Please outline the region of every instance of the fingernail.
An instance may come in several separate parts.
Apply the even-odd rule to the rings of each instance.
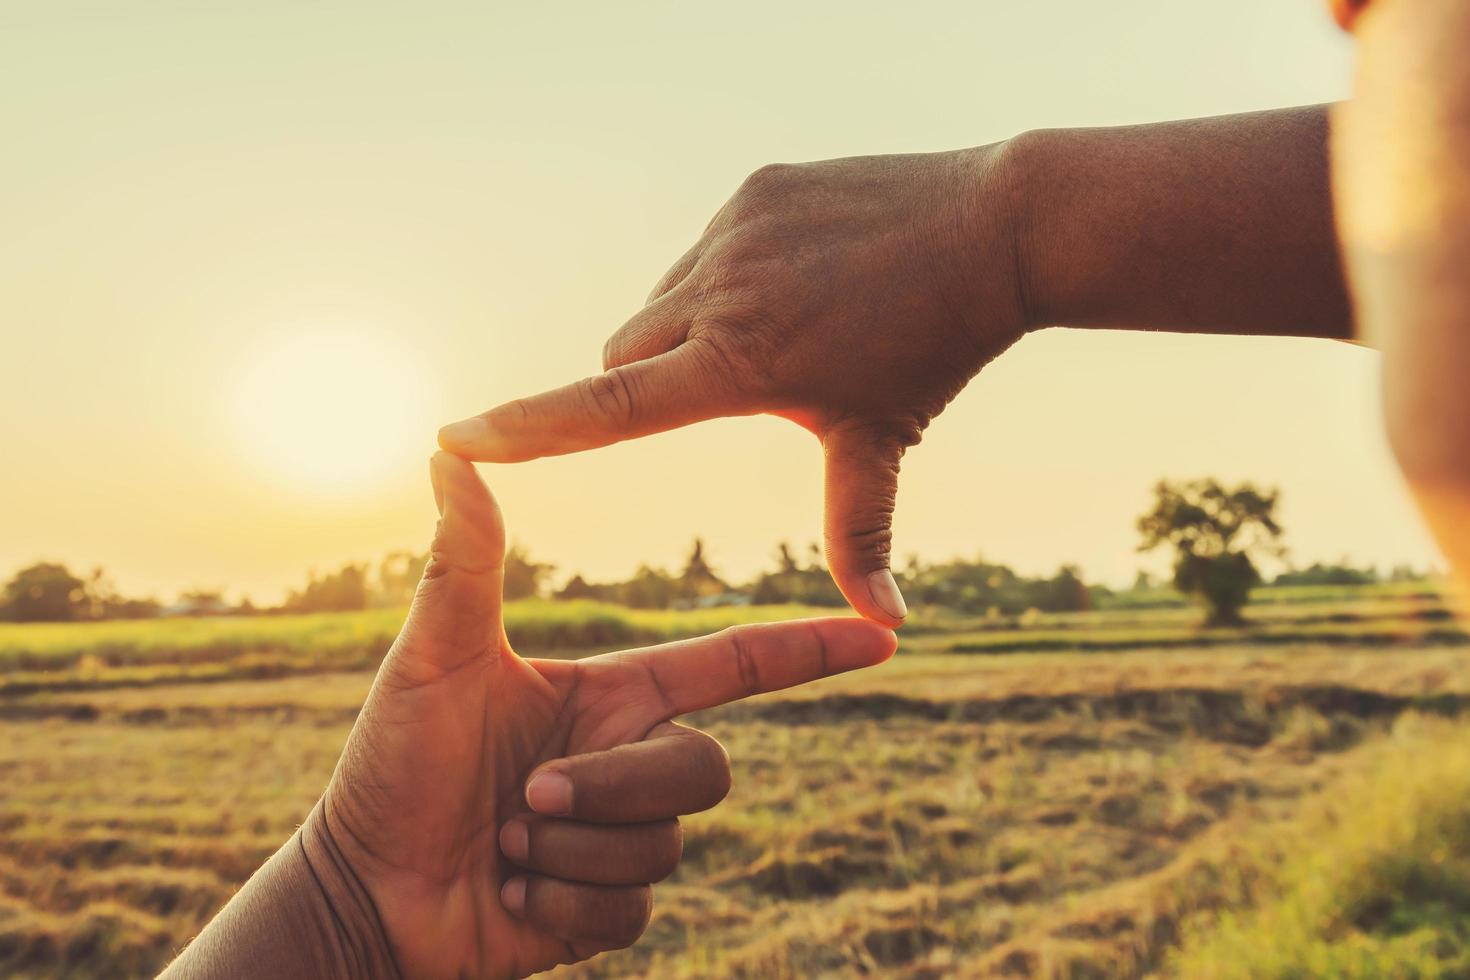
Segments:
[[[439,430],[438,437],[440,446],[446,450],[458,453],[470,449],[486,440],[490,433],[489,424],[482,418],[477,416],[446,425]]]
[[[547,815],[560,816],[569,815],[572,810],[573,785],[570,779],[563,774],[554,771],[540,773],[533,777],[526,787],[526,799],[529,806],[536,812]]]
[[[505,909],[519,916],[524,913],[527,885],[526,879],[521,877],[511,878],[501,888],[501,902]]]
[[[886,613],[896,619],[901,620],[907,616],[907,606],[894,577],[890,569],[885,568],[868,575],[868,586],[870,595],[875,604]]]
[[[437,510],[440,516],[444,517],[445,498],[439,473],[438,454],[430,458],[429,467],[432,487]]]
[[[529,837],[527,824],[519,820],[514,820],[505,824],[500,833],[500,845],[502,853],[509,859],[518,863],[526,862],[529,855]]]

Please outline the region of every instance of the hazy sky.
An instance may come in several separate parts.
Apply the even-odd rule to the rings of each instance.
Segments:
[[[217,585],[272,600],[306,571],[426,544],[434,517],[425,471],[437,424],[596,370],[602,344],[749,171],[766,162],[976,145],[1039,126],[1119,124],[1330,100],[1345,93],[1351,51],[1315,0],[1033,2],[449,3],[88,3],[0,4],[0,331],[0,575],[41,557],[106,567],[129,592]],[[1075,560],[1090,577],[1125,581],[1138,566],[1132,522],[1158,476],[1216,475],[1279,483],[1294,557],[1426,563],[1435,557],[1390,463],[1377,419],[1375,355],[1343,344],[1056,331],[1029,338],[984,373],[910,454],[900,497],[897,552],[935,558],[980,552],[1032,572]],[[694,534],[704,535],[717,567],[737,577],[765,564],[776,540],[809,541],[819,535],[819,454],[811,437],[780,420],[722,421],[588,455],[485,470],[516,538],[566,572],[621,576],[643,560],[676,564]]]

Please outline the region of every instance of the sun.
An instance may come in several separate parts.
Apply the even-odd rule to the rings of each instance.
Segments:
[[[437,400],[432,380],[416,352],[389,337],[358,330],[309,329],[265,338],[238,365],[230,408],[244,462],[278,484],[304,491],[350,491],[381,483],[420,465],[434,447]]]

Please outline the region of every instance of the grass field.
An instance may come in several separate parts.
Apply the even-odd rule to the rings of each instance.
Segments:
[[[1195,630],[1193,609],[1123,608],[1066,616],[965,619],[921,610],[892,664],[698,716],[731,750],[737,783],[726,805],[688,820],[685,864],[662,889],[650,933],[635,948],[562,973],[568,976],[738,977],[903,976],[1453,977],[1470,975],[1470,652],[1437,592],[1419,587],[1285,597],[1253,607],[1253,627],[1218,635]],[[106,977],[145,974],[160,967],[294,828],[320,790],[400,613],[1,629],[0,647],[0,975]],[[509,632],[521,649],[567,651],[711,631],[732,621],[804,614],[796,608],[643,615],[604,607],[536,604],[514,608]]]

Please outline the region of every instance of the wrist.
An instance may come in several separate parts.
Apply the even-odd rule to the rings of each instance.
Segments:
[[[381,978],[396,980],[401,976],[390,941],[373,898],[332,832],[326,812],[326,801],[324,797],[313,809],[293,839],[308,873],[308,887],[303,899],[305,905],[328,927],[325,936],[333,950],[332,960],[345,966],[344,976]]]
[[[320,802],[296,834],[263,865],[165,971],[163,980],[210,980],[241,977],[269,977],[284,980],[367,977],[397,980],[401,976],[374,907],[327,832]]]
[[[1030,333],[1057,322],[1047,285],[1048,266],[1044,244],[1038,240],[1038,232],[1043,225],[1036,213],[1037,196],[1043,193],[1054,147],[1050,131],[1035,130],[1021,133],[1000,144],[995,166],[999,172],[998,181],[1006,203],[1009,246],[1013,260],[1015,286],[1023,333]]]
[[[946,219],[953,227],[952,237],[944,240],[949,261],[943,267],[947,276],[942,285],[946,299],[962,319],[976,348],[988,359],[1021,338],[1035,325],[1029,311],[1029,291],[1021,252],[1027,194],[1025,167],[1006,141],[949,152],[943,195],[951,204]]]

